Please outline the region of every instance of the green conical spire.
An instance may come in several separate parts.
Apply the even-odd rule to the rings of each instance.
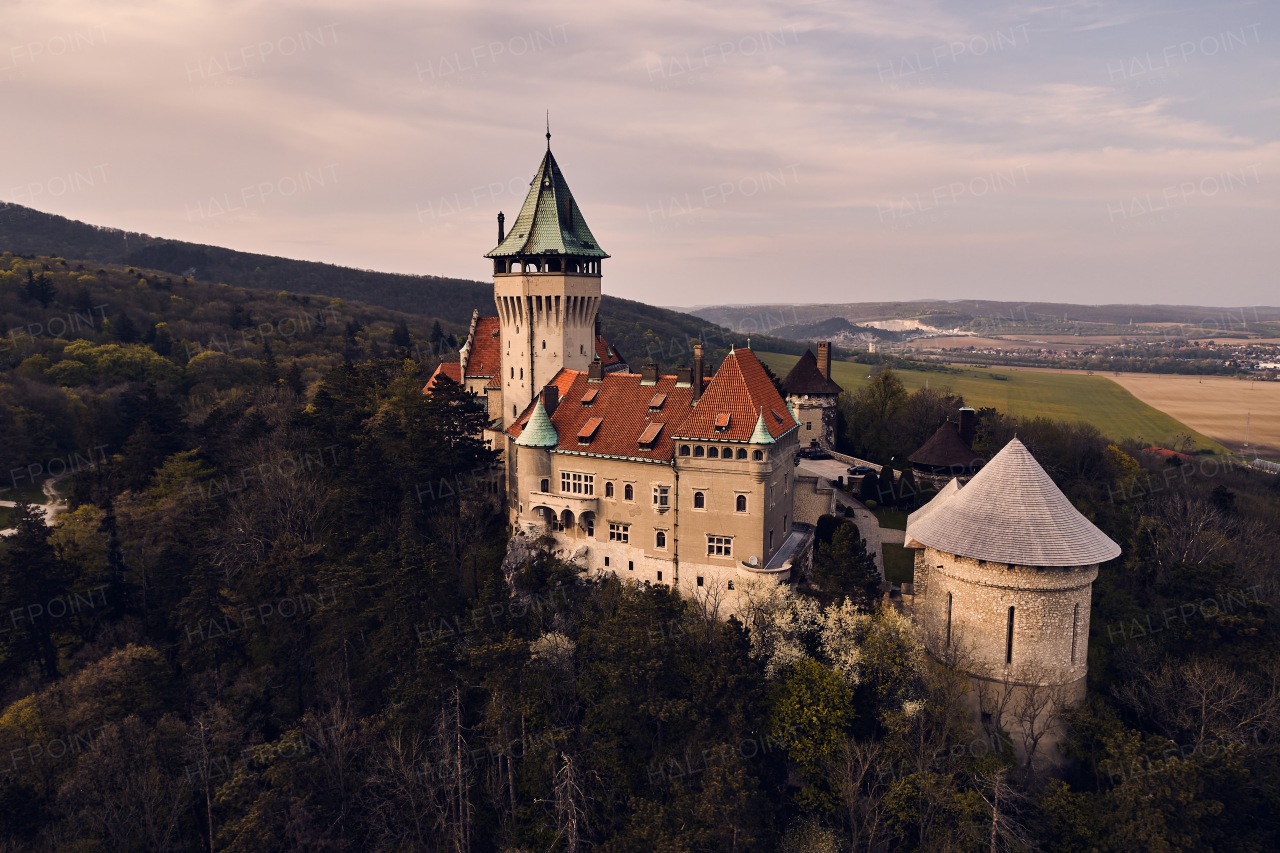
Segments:
[[[772,444],[776,441],[771,435],[766,425],[763,415],[763,408],[761,408],[759,416],[753,432],[748,443],[757,444]]]
[[[552,423],[541,398],[539,398],[529,419],[515,443],[519,446],[545,448],[558,446],[558,433]]]
[[[490,258],[555,254],[592,258],[605,258],[609,257],[598,245],[572,195],[550,149],[548,132],[548,148],[534,177],[520,213],[501,243],[484,257]]]

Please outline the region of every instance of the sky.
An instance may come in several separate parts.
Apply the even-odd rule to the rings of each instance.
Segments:
[[[498,210],[514,218],[541,157],[548,111],[554,152],[592,231],[611,258],[604,266],[604,292],[663,306],[930,299],[1280,305],[1280,3],[1262,2],[982,2],[821,0],[776,2],[402,0],[236,2],[232,0],[5,0],[0,36],[0,89],[10,117],[0,160],[0,199],[84,221],[230,248],[386,271],[488,279]]]

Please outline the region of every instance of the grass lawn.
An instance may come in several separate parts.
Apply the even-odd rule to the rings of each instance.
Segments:
[[[913,582],[914,572],[914,558],[915,552],[900,545],[886,543],[881,545],[886,578],[890,583],[900,584]]]
[[[953,372],[900,370],[895,372],[909,391],[925,386],[950,389],[975,408],[994,407],[1007,414],[1027,417],[1042,416],[1065,420],[1082,420],[1090,423],[1113,439],[1133,438],[1168,446],[1177,434],[1189,434],[1198,447],[1226,454],[1226,448],[1167,414],[1143,402],[1106,376],[1099,374],[1022,370],[1010,367],[958,368]],[[853,391],[868,381],[869,366],[850,362],[832,362],[833,379],[847,391]],[[797,356],[761,352],[756,354],[779,376],[784,376],[798,360]]]
[[[908,513],[900,510],[878,507],[873,512],[882,528],[888,528],[905,531]]]
[[[8,477],[4,478],[8,484],[8,488],[0,488],[0,500],[11,501],[25,500],[34,504],[44,504],[47,500],[42,490],[42,483],[31,484],[28,480],[14,488]]]

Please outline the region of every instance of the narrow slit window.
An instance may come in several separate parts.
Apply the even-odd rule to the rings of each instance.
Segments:
[[[1015,608],[1011,605],[1008,609],[1008,616],[1006,646],[1006,664],[1012,664],[1013,646],[1013,637],[1015,613]]]
[[[947,600],[946,629],[946,645],[949,649],[952,639],[952,620],[953,594],[948,591]]]
[[[1071,654],[1071,660],[1072,664],[1076,663],[1079,620],[1079,604],[1074,604],[1073,615],[1072,637]]]

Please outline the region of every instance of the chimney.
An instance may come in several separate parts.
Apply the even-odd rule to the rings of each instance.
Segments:
[[[676,387],[692,387],[692,369],[688,367],[681,367],[675,369],[676,383]]]
[[[553,384],[548,384],[544,389],[542,394],[544,406],[549,416],[554,414],[559,402],[559,394],[558,387]]]
[[[603,364],[599,357],[595,357],[589,365],[588,370],[588,382],[602,382],[603,378]]]
[[[830,380],[831,376],[831,341],[822,341],[817,343],[817,366],[822,376],[826,379]]]
[[[657,383],[659,374],[658,366],[655,362],[651,361],[641,366],[641,385],[653,385]]]
[[[964,407],[959,410],[959,434],[962,440],[968,445],[972,447],[976,434],[976,414],[973,408],[968,407]]]
[[[693,344],[693,360],[692,375],[693,397],[695,402],[699,400],[703,389],[704,369],[704,346],[700,343]]]
[[[498,243],[501,244],[505,238],[505,215],[500,211],[497,216],[498,226]]]

